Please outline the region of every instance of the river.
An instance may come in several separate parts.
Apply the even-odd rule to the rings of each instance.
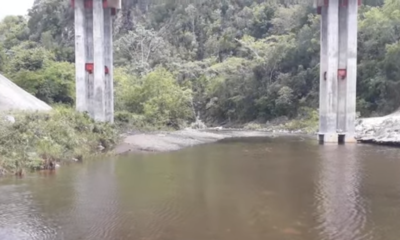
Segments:
[[[41,172],[30,174],[23,178],[0,178],[0,240],[130,240],[337,240],[398,240],[400,235],[400,149],[367,145],[318,145],[314,138],[300,137],[288,137],[234,139],[188,148],[174,152],[151,154],[138,154],[111,159],[96,160],[62,167],[55,172]]]

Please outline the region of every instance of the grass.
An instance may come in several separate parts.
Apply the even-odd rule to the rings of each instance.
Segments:
[[[147,120],[145,116],[136,114],[126,111],[117,111],[116,110],[114,120],[115,118],[115,124],[117,128],[118,128],[120,132],[127,132],[133,129],[143,132],[166,131],[172,131],[183,128],[185,126],[179,126],[178,128],[170,126],[166,126],[160,123],[149,123],[148,118]]]
[[[6,120],[5,116],[0,116],[0,173],[9,173],[20,174],[26,170],[53,168],[57,162],[82,160],[86,156],[100,153],[112,148],[116,144],[118,137],[118,133],[115,127],[107,123],[96,123],[85,114],[76,112],[73,109],[58,107],[49,112],[14,112],[9,114],[15,117],[15,124]]]
[[[301,108],[299,112],[299,116],[295,119],[291,120],[287,123],[284,126],[285,129],[291,131],[295,131],[299,130],[308,133],[314,133],[318,131],[318,118],[319,120],[318,112],[317,110],[309,108]]]
[[[299,109],[297,117],[293,119],[289,119],[282,117],[275,119],[270,123],[264,124],[256,122],[251,122],[244,125],[243,129],[248,130],[259,130],[268,129],[269,131],[276,130],[295,131],[299,131],[305,133],[314,133],[318,131],[318,118],[319,120],[318,111],[314,109],[306,107],[302,107],[304,108]]]
[[[254,131],[263,129],[264,128],[266,127],[262,124],[254,122],[250,122],[250,123],[245,124],[243,128],[245,130],[252,130],[250,131],[254,130]]]

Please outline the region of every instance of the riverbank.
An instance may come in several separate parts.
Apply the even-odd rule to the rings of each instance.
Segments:
[[[144,152],[162,152],[179,150],[183,148],[190,147],[201,144],[216,142],[224,139],[231,138],[258,137],[274,137],[280,135],[297,134],[293,132],[283,131],[254,131],[239,129],[227,129],[223,130],[220,128],[204,130],[198,130],[188,129],[172,132],[147,133],[129,134],[123,135],[121,143],[112,151],[116,154],[120,154]]]
[[[283,122],[264,124],[250,123],[238,128],[229,128],[223,127],[195,129],[187,129],[176,131],[151,132],[125,131],[123,135],[118,135],[120,127],[102,123],[96,123],[84,114],[78,113],[71,109],[65,108],[57,108],[52,111],[40,113],[26,113],[21,112],[2,116],[0,127],[0,175],[11,173],[18,174],[24,169],[39,169],[54,168],[55,164],[71,161],[80,161],[85,157],[108,152],[112,154],[120,154],[144,152],[160,152],[173,151],[201,144],[216,142],[228,138],[259,137],[272,137],[280,135],[287,135],[298,134],[311,136],[316,134],[316,126],[315,121],[296,120],[291,122]],[[393,114],[385,117],[358,119],[356,125],[356,137],[358,141],[381,144],[400,144],[400,114]],[[293,126],[303,127],[300,129]]]
[[[87,156],[90,156],[106,152],[114,147],[118,141],[118,134],[116,130],[112,125],[105,123],[96,123],[85,114],[76,112],[74,109],[58,107],[48,112],[27,112],[23,111],[3,113],[0,117],[0,175],[11,174],[22,175],[23,171],[28,170],[53,169],[59,163],[71,161],[80,161]]]
[[[301,131],[292,131],[276,128],[266,128],[262,125],[248,124],[245,129],[216,127],[212,129],[194,130],[189,128],[184,130],[159,132],[150,131],[145,133],[136,131],[127,131],[120,122],[114,125],[103,123],[96,123],[85,114],[77,112],[70,108],[56,107],[52,111],[44,112],[29,112],[25,111],[3,112],[0,116],[0,175],[11,174],[22,175],[23,171],[30,170],[51,169],[68,162],[80,161],[94,155],[107,153],[114,154],[121,154],[131,152],[161,152],[177,150],[196,145],[214,142],[227,138],[234,138],[261,136],[271,136],[279,134],[286,134]],[[125,134],[118,135],[121,131]],[[136,128],[132,126],[128,129]]]
[[[183,148],[201,144],[215,142],[223,139],[230,138],[257,137],[264,137],[282,135],[300,134],[305,135],[316,135],[318,127],[318,116],[316,111],[308,109],[296,119],[289,119],[285,117],[277,118],[270,122],[263,123],[257,122],[250,122],[246,124],[226,124],[219,127],[207,128],[205,124],[198,119],[192,124],[190,129],[170,132],[128,133],[122,135],[120,144],[112,151],[116,154],[123,154],[131,152],[161,152],[178,150]]]
[[[121,143],[112,151],[116,154],[120,154],[144,152],[158,152],[173,151],[201,144],[216,142],[228,138],[256,137],[260,136],[265,137],[272,136],[298,134],[313,136],[317,134],[317,132],[293,129],[293,130],[284,129],[282,124],[266,128],[256,124],[248,124],[244,128],[224,128],[220,127],[208,129],[200,130],[187,129],[173,132],[143,133],[125,134],[121,136]],[[379,144],[396,145],[400,145],[400,114],[393,114],[384,117],[359,119],[356,123],[356,138],[359,142]]]

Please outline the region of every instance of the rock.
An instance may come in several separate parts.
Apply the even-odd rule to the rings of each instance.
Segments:
[[[10,122],[12,124],[16,123],[15,122],[15,118],[14,117],[10,115],[6,115],[4,119],[6,120],[4,121]]]
[[[199,117],[197,117],[195,122],[192,123],[190,127],[192,129],[206,129],[207,127],[205,123],[201,121]]]
[[[357,120],[356,125],[356,139],[362,142],[370,142],[390,144],[395,144],[400,143],[400,114],[393,114],[383,117],[373,118],[369,118]]]
[[[104,146],[100,144],[98,147],[99,152],[100,151],[102,151],[106,148]]]
[[[219,127],[209,128],[209,130],[219,131],[224,129],[223,128],[222,126],[221,126]]]
[[[77,162],[82,162],[83,160],[83,156],[81,155],[77,155],[76,157],[72,158],[72,161]]]

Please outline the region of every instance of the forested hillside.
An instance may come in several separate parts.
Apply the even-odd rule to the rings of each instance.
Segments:
[[[243,0],[124,0],[124,7],[115,19],[115,78],[117,119],[128,121],[146,122],[154,124],[177,126],[192,120],[197,116],[210,124],[239,123],[254,121],[264,122],[282,116],[293,118],[318,108],[319,54],[319,17],[312,5],[312,1]],[[36,0],[27,18],[16,16],[7,17],[0,24],[0,70],[17,84],[44,101],[51,103],[74,104],[74,52],[73,11],[68,0]],[[365,0],[359,15],[359,64],[357,110],[364,116],[388,113],[399,108],[400,98],[400,0]]]

